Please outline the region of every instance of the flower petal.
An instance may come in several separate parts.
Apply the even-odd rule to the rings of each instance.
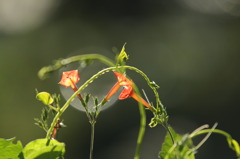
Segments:
[[[133,89],[132,86],[128,85],[126,86],[124,86],[124,88],[119,97],[120,100],[127,99],[125,98],[131,97],[132,93],[133,93]]]
[[[143,105],[150,109],[152,109],[152,106],[141,97],[135,93],[133,92],[131,96],[133,98],[138,102],[142,103]]]
[[[105,98],[106,101],[108,101],[111,97],[112,96],[118,91],[121,86],[120,86],[118,82],[111,88],[111,89]]]

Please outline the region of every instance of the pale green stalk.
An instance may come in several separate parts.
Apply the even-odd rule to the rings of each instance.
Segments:
[[[238,158],[239,159],[240,159],[240,146],[238,142],[234,139],[232,138],[230,134],[222,130],[216,129],[205,129],[203,130],[202,130],[193,134],[190,135],[191,138],[193,138],[198,136],[204,134],[214,133],[222,135],[226,137],[229,147],[234,151],[235,151],[236,155]]]
[[[67,58],[61,61],[62,65],[67,65],[71,63],[83,60],[98,60],[105,64],[109,66],[115,66],[115,65],[112,61],[112,60],[102,55],[98,54],[84,54],[86,55],[81,55],[73,56],[69,58]]]
[[[96,121],[92,121],[91,123],[90,121],[91,127],[91,134],[90,147],[90,159],[93,159],[93,155],[94,141],[95,129],[95,125]]]
[[[136,149],[134,159],[139,159],[140,157],[141,146],[145,132],[146,122],[146,115],[144,106],[141,104],[139,104],[140,120],[140,125],[139,132],[138,136]]]
[[[64,66],[68,65],[68,64],[84,60],[98,60],[107,65],[113,67],[115,66],[114,62],[110,59],[102,55],[96,54],[83,54],[85,55],[81,55],[73,56],[68,58],[56,60],[53,65],[47,66],[44,67],[39,70],[38,75],[40,79],[45,79],[47,77],[48,73],[55,71],[59,69]]]
[[[191,135],[190,137],[193,138],[197,136],[211,132],[223,135],[224,136],[229,139],[231,138],[232,139],[231,135],[222,130],[217,129],[211,130],[213,129],[205,129],[203,130],[202,130]]]
[[[140,119],[140,124],[139,131],[138,135],[136,148],[135,153],[134,159],[140,159],[140,155],[142,142],[144,137],[146,125],[146,115],[145,108],[142,103],[138,102],[139,107]],[[133,85],[135,86],[133,88],[137,95],[138,94],[141,98],[141,96],[137,87],[138,86]]]

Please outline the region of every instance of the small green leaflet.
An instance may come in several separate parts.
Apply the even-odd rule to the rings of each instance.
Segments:
[[[54,101],[54,100],[48,92],[41,92],[37,94],[36,97],[36,98],[42,102],[44,103],[42,104],[48,105],[52,104]]]

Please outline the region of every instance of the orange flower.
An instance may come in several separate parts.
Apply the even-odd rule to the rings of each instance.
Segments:
[[[75,93],[78,89],[78,87],[76,85],[77,81],[78,83],[80,79],[80,75],[78,74],[78,70],[73,70],[71,71],[63,72],[62,75],[62,77],[59,83],[57,84],[60,84],[66,87],[70,87],[68,86],[72,87],[72,88],[74,91]],[[81,100],[81,95],[79,94],[78,95],[78,96]]]
[[[60,84],[66,87],[67,87],[71,86],[73,89],[75,83],[76,84],[80,79],[80,77],[78,73],[78,70],[73,70],[71,71],[63,72],[62,75],[62,77],[59,83]]]
[[[128,79],[127,77],[120,73],[116,72],[114,72],[115,76],[117,77],[118,81],[112,88],[109,92],[107,96],[105,97],[105,101],[109,100],[111,96],[115,94],[122,85],[124,88],[120,95],[119,94],[119,99],[122,100],[127,98],[130,97],[134,98],[135,100],[141,103],[145,106],[150,109],[152,109],[152,106],[150,105],[142,98],[137,94],[134,92],[133,87],[134,84],[133,81]]]

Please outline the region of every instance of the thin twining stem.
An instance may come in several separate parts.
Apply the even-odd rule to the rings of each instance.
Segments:
[[[80,61],[87,60],[98,60],[103,63],[107,65],[107,66],[114,67],[115,65],[115,63],[110,59],[102,55],[96,54],[83,54],[85,55],[81,55],[73,56],[68,58],[56,60],[54,64],[52,65],[46,66],[40,69],[38,73],[38,75],[40,79],[45,79],[47,77],[48,73],[55,71],[69,64]]]

